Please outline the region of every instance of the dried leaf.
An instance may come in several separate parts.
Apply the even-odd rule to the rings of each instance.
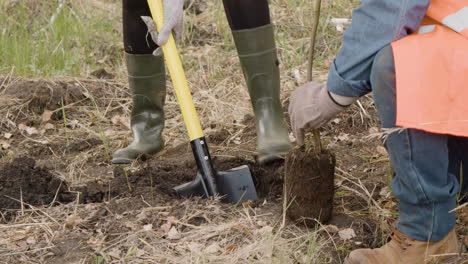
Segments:
[[[187,245],[187,246],[190,251],[197,254],[200,253],[203,246],[204,245],[202,245],[198,243],[192,242]]]
[[[262,229],[256,230],[256,233],[261,235],[268,234],[272,233],[273,229],[273,227],[269,226],[263,226],[265,227],[260,228]]]
[[[148,211],[144,209],[137,215],[137,221],[140,222],[144,222],[150,215]]]
[[[111,249],[108,253],[108,255],[114,258],[115,259],[120,259],[121,255],[121,251],[117,248],[115,248]]]
[[[6,139],[10,139],[12,136],[12,134],[10,133],[5,133],[4,136]]]
[[[151,224],[146,224],[148,225],[144,225],[143,228],[144,231],[151,231],[153,227],[153,225]]]
[[[71,229],[72,229],[83,222],[83,218],[82,220],[81,217],[77,215],[69,215],[65,221],[65,227]]]
[[[205,248],[204,252],[207,254],[214,254],[222,250],[221,249],[221,248],[218,243],[214,243],[209,246]]]
[[[331,234],[335,234],[339,232],[339,228],[337,226],[333,225],[326,225],[324,228],[325,231]]]
[[[128,117],[119,115],[115,115],[111,118],[111,122],[115,125],[120,125],[130,129],[129,123],[130,125],[130,119],[129,121]]]
[[[117,132],[113,130],[109,129],[107,129],[104,133],[105,136],[108,137],[113,137],[118,134],[117,133]]]
[[[45,110],[42,115],[41,118],[43,123],[44,122],[48,122],[50,119],[51,121],[51,119],[53,112],[54,111],[46,110]]]
[[[336,138],[341,141],[345,141],[349,140],[349,134],[343,133],[342,133]]]
[[[50,130],[55,129],[55,126],[54,125],[50,123],[46,123],[44,126],[45,131],[46,130]]]
[[[128,221],[130,222],[124,222],[126,223],[124,225],[128,228],[133,231],[141,230],[141,226],[133,222],[132,222]]]
[[[5,150],[9,149],[11,146],[8,142],[4,141],[0,141],[0,147]]]
[[[26,243],[32,245],[32,244],[36,244],[37,242],[35,238],[33,237],[28,237],[28,240],[27,238]]]
[[[67,123],[67,127],[69,127],[73,129],[77,128],[76,127],[79,123],[79,121],[77,120],[72,120]]]
[[[344,229],[338,232],[339,237],[344,240],[348,240],[353,238],[356,237],[355,231],[351,228],[347,228],[349,229]]]
[[[32,136],[30,135],[38,134],[39,132],[36,128],[32,127],[30,127],[24,124],[20,124],[18,127],[20,131],[25,131],[28,135]]]
[[[181,235],[175,227],[172,227],[168,233],[167,236],[168,239],[173,240],[177,240],[181,238],[182,237]]]
[[[239,247],[235,245],[229,245],[231,246],[227,246],[225,249],[225,250],[227,253],[231,253],[237,249]]]
[[[167,219],[168,223],[172,224],[176,224],[179,222],[179,218],[178,220],[177,218],[173,216],[169,216]]]
[[[170,230],[172,226],[169,222],[166,223],[160,226],[161,230],[165,233],[168,233]]]

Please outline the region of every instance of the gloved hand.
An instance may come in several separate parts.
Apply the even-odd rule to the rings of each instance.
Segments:
[[[299,87],[291,94],[289,108],[288,110],[290,118],[292,130],[298,144],[301,145],[304,143],[304,136],[307,129],[316,129],[323,125],[336,115],[345,110],[347,106],[353,103],[357,100],[357,97],[346,97],[332,94],[327,91],[326,85],[316,82],[309,82]]]
[[[142,20],[144,21],[148,28],[148,30],[151,35],[154,42],[159,46],[164,45],[168,40],[171,32],[174,32],[174,36],[176,40],[180,40],[182,36],[183,30],[183,12],[184,0],[163,0],[164,16],[164,23],[159,33],[157,31],[154,23],[151,17],[142,16]]]

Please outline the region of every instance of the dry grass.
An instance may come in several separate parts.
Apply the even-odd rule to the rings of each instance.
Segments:
[[[128,211],[123,214],[114,213],[107,204],[87,205],[66,205],[44,209],[33,208],[20,213],[14,224],[0,225],[1,242],[7,243],[0,254],[7,263],[19,263],[42,263],[47,259],[53,263],[60,263],[61,258],[50,259],[51,251],[60,257],[58,245],[62,242],[63,250],[76,249],[67,254],[76,254],[75,261],[66,263],[279,263],[329,263],[330,259],[324,250],[332,245],[327,239],[319,235],[319,230],[307,232],[294,226],[289,226],[279,229],[273,213],[258,215],[255,210],[248,207],[236,208],[227,208],[214,200],[187,200],[180,204],[160,207],[147,207],[140,210]],[[183,216],[179,218],[168,216],[176,208],[184,211]],[[110,212],[102,220],[95,217],[104,211]],[[203,225],[194,225],[194,221],[203,221]],[[99,227],[92,232],[89,227],[94,225]],[[74,256],[61,256],[70,260]],[[117,203],[131,202],[121,200]],[[100,258],[106,262],[99,262]]]

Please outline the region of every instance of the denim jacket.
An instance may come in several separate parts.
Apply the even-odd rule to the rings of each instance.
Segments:
[[[346,31],[344,35],[342,49],[334,61],[330,69],[328,78],[327,87],[329,91],[344,96],[356,97],[365,95],[371,91],[370,80],[371,69],[374,58],[378,51],[392,42],[402,38],[416,31],[420,25],[423,18],[430,4],[430,0],[362,0],[362,4],[353,11],[351,26]]]

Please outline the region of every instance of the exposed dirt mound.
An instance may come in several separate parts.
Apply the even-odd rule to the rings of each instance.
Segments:
[[[56,121],[62,119],[63,111],[57,110],[64,106],[74,104],[74,106],[87,105],[101,106],[110,104],[114,106],[118,105],[111,102],[106,98],[110,98],[127,96],[127,92],[119,82],[111,80],[105,81],[82,80],[76,79],[72,81],[68,80],[61,80],[53,81],[38,79],[40,80],[34,80],[10,78],[4,78],[0,77],[0,83],[4,83],[5,88],[0,99],[0,113],[10,114],[13,121],[21,123],[34,120],[34,115],[42,115],[46,109],[53,112],[51,119]],[[10,111],[17,114],[11,115]],[[69,115],[69,109],[66,109]]]
[[[47,205],[54,201],[61,202],[70,202],[74,199],[74,195],[68,192],[67,183],[52,174],[46,169],[36,167],[34,159],[22,157],[24,158],[18,158],[7,164],[0,170],[0,210],[21,208],[21,201],[27,204],[36,206]]]
[[[7,89],[5,94],[6,96],[26,101],[29,110],[37,114],[42,114],[45,109],[54,110],[58,108],[63,104],[64,105],[84,99],[85,97],[82,90],[79,85],[72,82],[54,82],[39,80],[20,80],[14,85],[15,89]]]
[[[286,160],[286,167],[285,186],[287,193],[287,203],[288,205],[287,216],[293,220],[304,220],[308,225],[312,225],[316,224],[315,219],[321,222],[325,222],[329,220],[332,215],[334,188],[334,175],[336,159],[334,154],[326,150],[322,151],[319,155],[313,151],[309,152],[305,152],[298,148],[292,151],[288,156]]]

